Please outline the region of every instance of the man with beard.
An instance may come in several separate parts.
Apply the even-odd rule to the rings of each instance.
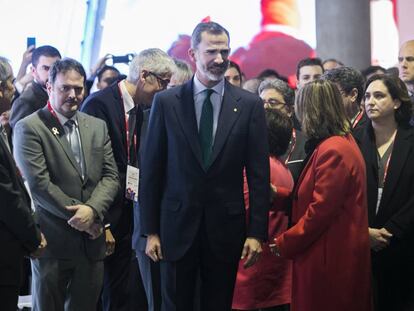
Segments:
[[[102,234],[102,222],[108,208],[112,204],[119,189],[119,179],[106,124],[101,120],[77,111],[83,99],[86,76],[81,63],[71,59],[63,59],[54,63],[50,69],[47,87],[49,98],[47,106],[18,122],[14,129],[14,153],[17,164],[28,183],[35,203],[37,221],[48,242],[46,250],[40,258],[32,260],[33,281],[32,286],[33,310],[51,311],[66,310],[90,311],[95,309],[103,279],[103,260],[105,256],[105,240]]]
[[[34,80],[13,103],[10,118],[10,124],[12,129],[18,121],[38,110],[46,105],[48,99],[48,95],[46,89],[46,85],[48,78],[49,69],[57,60],[61,59],[61,55],[57,49],[48,45],[37,47],[33,52],[32,57],[32,72]]]
[[[140,203],[142,210],[142,233],[147,235],[146,253],[155,262],[160,261],[162,302],[162,310],[192,310],[195,296],[195,282],[199,272],[201,283],[200,301],[194,302],[204,310],[230,310],[238,263],[241,256],[246,269],[257,261],[262,250],[261,243],[267,236],[267,217],[269,205],[269,169],[266,125],[263,104],[258,96],[233,86],[223,78],[228,65],[228,57],[230,52],[228,31],[215,22],[199,23],[193,32],[189,54],[197,69],[194,77],[184,85],[156,94],[153,102],[142,159],[140,190]],[[245,170],[249,188],[250,213],[247,227],[243,193],[243,174]]]
[[[118,194],[118,200],[111,206],[107,220],[116,242],[115,252],[105,259],[105,276],[102,297],[103,310],[128,310],[132,298],[132,290],[138,287],[140,280],[135,280],[130,283],[132,287],[128,287],[130,276],[132,255],[131,240],[134,224],[135,231],[139,232],[139,218],[138,207],[133,209],[135,198],[126,197],[129,173],[135,171],[139,166],[137,153],[144,138],[149,115],[149,111],[154,94],[165,89],[169,83],[175,67],[174,61],[164,52],[159,49],[152,48],[143,51],[132,60],[127,78],[89,96],[82,107],[82,111],[99,118],[105,121],[108,127],[112,143],[114,156],[117,164],[121,182],[121,190]],[[135,234],[133,244],[138,260],[150,310],[159,310],[159,295],[153,293],[151,271],[158,268],[150,266],[150,261],[145,255],[145,239],[139,234]],[[137,271],[136,263],[134,267]],[[137,189],[133,192],[138,193]]]

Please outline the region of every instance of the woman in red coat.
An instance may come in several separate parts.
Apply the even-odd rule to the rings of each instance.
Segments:
[[[307,143],[308,159],[293,195],[292,222],[293,226],[274,240],[275,244],[272,250],[277,254],[293,260],[292,291],[292,302],[291,306],[293,311],[322,311],[326,310],[345,311],[371,311],[370,266],[370,252],[367,211],[366,176],[364,161],[356,143],[350,133],[350,125],[346,117],[339,91],[332,82],[319,80],[308,84],[299,90],[295,107],[297,116],[301,122],[302,128],[309,139]]]
[[[232,308],[236,310],[262,310],[283,311],[287,310],[291,300],[291,261],[283,258],[273,256],[270,251],[268,243],[264,243],[262,247],[263,249],[260,260],[254,265],[247,269],[244,266],[245,260],[241,260],[239,264],[233,299]],[[273,193],[271,200],[272,208],[269,212],[269,217],[268,236],[271,239],[277,236],[287,229],[288,225],[288,219],[285,209],[294,184],[292,176],[288,168],[280,158],[285,153],[288,148],[290,141],[292,129],[292,123],[289,116],[275,109],[266,108],[266,119],[268,131],[269,143],[270,180]],[[249,207],[247,182],[245,178],[244,188],[246,208],[248,213]]]

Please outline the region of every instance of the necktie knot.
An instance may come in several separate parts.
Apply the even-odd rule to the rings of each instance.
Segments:
[[[69,119],[66,123],[65,121],[65,126],[67,126],[71,131],[75,126],[75,121],[71,119]]]

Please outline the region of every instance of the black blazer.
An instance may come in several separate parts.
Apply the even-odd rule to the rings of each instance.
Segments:
[[[12,129],[18,121],[44,107],[47,103],[48,99],[48,95],[45,89],[41,85],[34,81],[33,81],[13,103],[11,110],[10,123]]]
[[[100,91],[94,93],[89,96],[82,105],[81,111],[101,119],[106,122],[112,146],[114,156],[118,169],[121,187],[116,201],[111,207],[108,212],[108,220],[111,224],[111,229],[116,239],[131,234],[133,225],[132,202],[126,199],[124,199],[127,167],[128,163],[127,152],[127,143],[125,123],[125,117],[122,98],[118,86],[117,82]],[[137,141],[137,146],[139,148],[140,132],[142,121],[142,111],[138,106],[137,113],[136,129]]]
[[[182,257],[193,241],[203,221],[213,252],[222,260],[234,262],[239,259],[241,250],[246,234],[246,221],[243,192],[243,170],[246,169],[250,193],[250,212],[247,236],[258,238],[263,240],[267,238],[267,224],[269,204],[269,171],[267,131],[262,101],[255,95],[226,83],[213,149],[211,164],[207,170],[203,169],[193,97],[193,79],[185,84],[156,94],[153,103],[146,138],[141,167],[140,202],[143,217],[141,233],[146,234],[159,233],[165,260],[176,260]]]
[[[40,233],[33,219],[30,203],[30,198],[23,183],[23,181],[18,172],[13,159],[2,139],[0,137],[0,238],[0,243],[2,250],[0,253],[0,285],[18,285],[20,282],[21,267],[23,256],[35,251],[40,243]]]
[[[369,124],[364,131],[354,134],[362,152],[366,163],[367,175],[369,226],[375,228],[385,228],[393,234],[396,238],[403,239],[407,238],[412,239],[414,238],[414,150],[414,128],[398,128],[390,161],[378,214],[375,216],[375,211],[377,202],[378,184],[378,173],[377,152],[373,130],[371,125]]]

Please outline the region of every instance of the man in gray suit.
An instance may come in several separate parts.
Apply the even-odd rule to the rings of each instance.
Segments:
[[[16,123],[14,135],[16,161],[29,185],[35,204],[37,220],[48,242],[48,248],[40,258],[32,260],[33,280],[33,310],[64,310],[89,311],[95,309],[102,284],[103,274],[103,260],[105,256],[105,241],[102,235],[102,222],[106,211],[113,201],[119,189],[119,179],[105,122],[77,111],[83,99],[85,76],[85,72],[81,64],[71,59],[64,59],[55,63],[50,70],[48,86],[49,101],[46,107]]]

